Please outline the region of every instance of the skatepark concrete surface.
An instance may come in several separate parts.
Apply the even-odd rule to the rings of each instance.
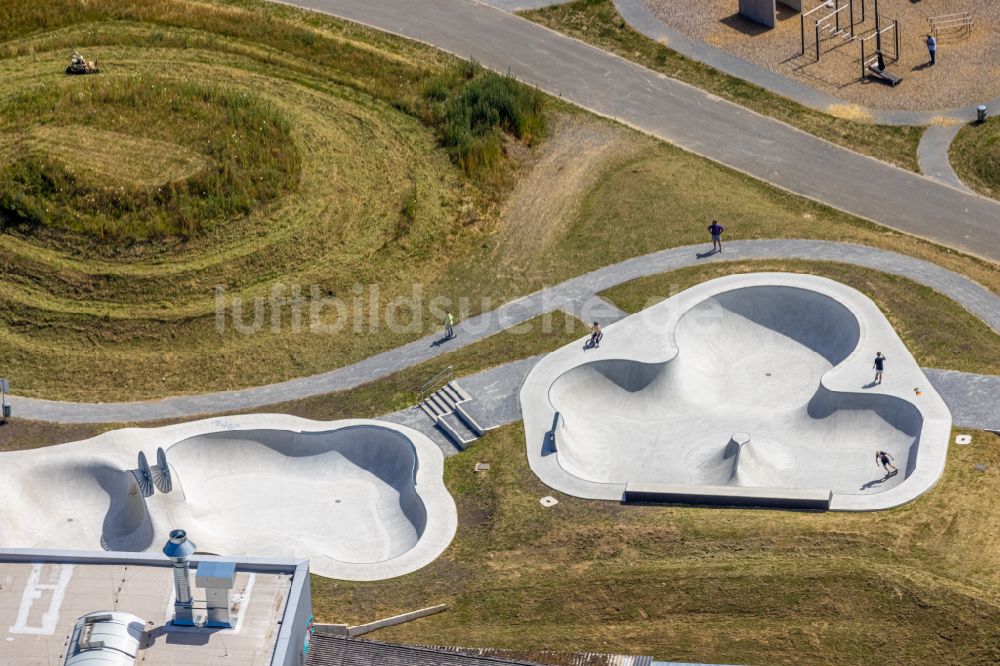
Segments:
[[[583,339],[545,356],[531,371],[520,392],[530,467],[550,487],[573,496],[621,501],[628,495],[687,497],[694,503],[803,506],[802,501],[822,499],[823,508],[838,510],[873,510],[899,506],[929,489],[943,473],[951,425],[951,413],[877,306],[860,292],[823,277],[783,273],[757,273],[725,277],[705,282],[605,328],[601,346],[587,349]],[[879,449],[892,454],[900,473],[887,477],[874,458]],[[874,385],[873,361],[878,350],[887,357],[884,382]]]
[[[457,527],[457,509],[443,482],[443,453],[427,436],[406,426],[372,420],[312,421],[285,415],[245,415],[211,419],[154,429],[132,428],[112,431],[86,441],[33,450],[0,453],[0,547],[159,551],[171,529],[184,528],[203,552],[222,555],[308,558],[313,574],[349,580],[377,580],[413,572],[434,560],[451,542]],[[144,452],[157,478],[156,448],[163,447],[173,489],[166,493],[157,488],[146,498],[135,473],[139,452]]]

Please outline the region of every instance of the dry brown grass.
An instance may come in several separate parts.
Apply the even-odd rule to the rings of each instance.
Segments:
[[[388,581],[355,584],[313,577],[313,599],[318,621],[358,623],[441,602],[449,606],[445,613],[375,633],[371,638],[414,643],[645,654],[677,661],[754,664],[943,664],[993,665],[1000,660],[1000,514],[992,509],[992,499],[1000,490],[1000,437],[975,432],[973,446],[952,448],[947,471],[938,485],[917,501],[896,510],[868,513],[825,513],[625,506],[561,496],[542,485],[527,467],[520,425],[499,429],[446,463],[446,480],[459,505],[458,537],[441,558],[419,572]],[[554,493],[561,503],[550,509],[541,508],[537,499]],[[472,472],[475,461],[490,461],[493,469],[483,475]],[[989,465],[986,473],[975,470],[976,463]]]

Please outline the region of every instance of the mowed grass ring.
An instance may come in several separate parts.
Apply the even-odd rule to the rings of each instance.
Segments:
[[[0,282],[0,337],[6,368],[21,394],[52,398],[122,400],[259,384],[317,372],[412,338],[412,332],[383,330],[367,340],[344,338],[342,346],[307,327],[292,329],[287,311],[272,312],[272,293],[295,286],[304,295],[341,296],[351,319],[354,286],[378,283],[385,298],[406,293],[413,282],[431,283],[443,270],[444,241],[459,228],[467,187],[430,128],[413,116],[332,76],[320,77],[311,63],[286,56],[233,53],[233,41],[213,50],[211,35],[187,30],[204,48],[164,48],[155,28],[129,25],[124,34],[131,43],[147,38],[151,45],[107,45],[80,49],[101,56],[102,74],[76,78],[63,75],[65,51],[59,48],[0,59],[0,151],[4,156],[0,258],[6,278]],[[263,300],[262,327],[251,336],[235,332],[231,316],[219,334],[218,294],[244,303],[244,321],[253,322],[255,298]],[[58,33],[34,36],[39,46],[70,38]],[[385,55],[367,46],[374,64]]]
[[[0,130],[9,136],[0,174],[0,218],[6,225],[62,229],[98,237],[103,243],[91,245],[113,253],[122,241],[140,241],[176,236],[188,239],[213,225],[247,215],[258,206],[295,189],[299,168],[298,152],[290,136],[289,122],[270,103],[251,93],[190,80],[178,81],[153,75],[123,73],[109,76],[69,77],[50,85],[41,85],[0,102]]]

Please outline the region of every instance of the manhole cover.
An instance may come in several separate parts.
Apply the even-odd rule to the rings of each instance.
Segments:
[[[482,472],[487,471],[491,469],[490,463],[482,462],[477,462],[474,467],[474,472]]]

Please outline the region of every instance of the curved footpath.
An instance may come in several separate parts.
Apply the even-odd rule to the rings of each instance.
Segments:
[[[684,246],[637,257],[587,273],[504,305],[496,310],[458,323],[455,338],[441,345],[438,335],[432,335],[330,372],[255,388],[130,403],[69,403],[12,396],[11,401],[15,416],[26,419],[67,423],[126,423],[189,417],[250,409],[350,389],[462,347],[545,313],[561,309],[590,320],[598,310],[607,312],[607,303],[595,294],[634,279],[704,263],[761,259],[794,259],[828,261],[852,264],[908,278],[931,288],[952,299],[1000,333],[1000,297],[967,278],[926,261],[872,247],[828,241],[801,240],[726,241],[724,253],[700,257],[706,246]],[[1000,384],[995,378],[955,373],[946,376],[952,387],[951,396],[969,386],[970,408],[993,413]]]
[[[837,146],[776,120],[755,113],[700,90],[496,8],[463,0],[295,0],[288,4],[327,13],[415,39],[506,72],[595,113],[612,118],[688,150],[795,193],[876,222],[994,261],[1000,261],[1000,204]]]

